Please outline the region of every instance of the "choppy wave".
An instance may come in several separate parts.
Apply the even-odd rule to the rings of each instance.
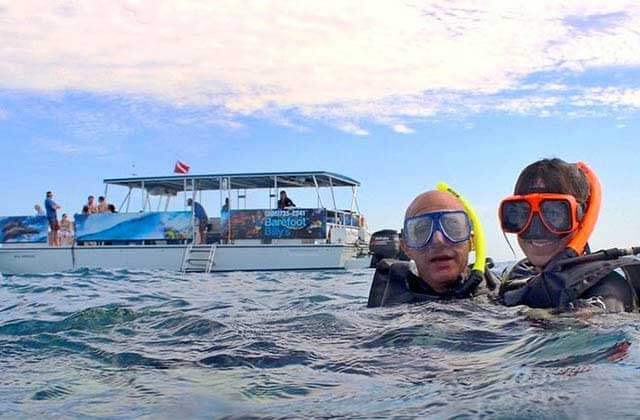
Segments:
[[[0,277],[0,412],[10,417],[120,417],[145,416],[161,418],[244,416],[269,417],[371,417],[404,416],[520,418],[543,417],[563,418],[637,415],[637,375],[640,368],[638,315],[626,314],[591,318],[551,317],[539,312],[496,306],[486,299],[446,303],[437,302],[376,309],[365,309],[371,271],[234,273],[204,275],[118,270],[80,270],[52,275],[10,276]]]

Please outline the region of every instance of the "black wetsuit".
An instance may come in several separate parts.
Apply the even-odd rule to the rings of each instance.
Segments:
[[[384,259],[377,265],[371,287],[367,307],[389,306],[399,304],[420,302],[436,300],[446,300],[470,297],[479,294],[486,294],[489,290],[484,283],[496,284],[492,274],[488,269],[483,282],[477,282],[468,289],[459,293],[455,290],[439,293],[434,290],[419,277],[414,263],[410,262],[391,259]],[[458,291],[462,290],[460,287],[465,279],[461,277],[458,282]]]
[[[500,301],[508,306],[525,305],[535,308],[546,308],[561,311],[590,305],[598,307],[607,312],[636,312],[639,307],[638,292],[640,288],[640,261],[633,258],[620,258],[610,261],[597,261],[574,265],[560,270],[551,268],[537,274],[528,266],[522,264],[504,274],[500,292]]]

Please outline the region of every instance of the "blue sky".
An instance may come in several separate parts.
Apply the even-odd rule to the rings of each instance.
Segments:
[[[360,203],[372,229],[400,226],[404,209],[414,196],[443,179],[469,197],[485,223],[491,254],[501,259],[511,257],[497,224],[496,207],[500,199],[511,193],[518,171],[536,159],[554,156],[570,161],[585,160],[599,173],[604,189],[604,210],[592,242],[594,247],[638,244],[638,170],[640,117],[640,9],[633,2],[609,4],[598,2],[511,3],[487,9],[472,2],[367,3],[368,8],[345,2],[252,4],[241,7],[235,2],[206,3],[114,2],[106,4],[28,2],[0,4],[0,103],[0,141],[8,158],[0,168],[2,180],[0,214],[28,214],[47,189],[54,190],[64,211],[77,212],[88,194],[101,195],[103,178],[137,175],[168,175],[177,159],[190,163],[193,173],[330,170],[361,180]],[[289,192],[299,205],[315,203],[310,196]],[[124,192],[112,190],[109,198],[119,205]],[[206,202],[215,214],[218,202],[211,197]],[[255,206],[267,201],[256,196]]]

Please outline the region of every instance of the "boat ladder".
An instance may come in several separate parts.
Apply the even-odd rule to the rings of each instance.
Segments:
[[[215,255],[217,247],[217,244],[213,244],[209,247],[200,247],[189,244],[185,250],[181,270],[183,272],[201,272],[210,273],[215,263]]]

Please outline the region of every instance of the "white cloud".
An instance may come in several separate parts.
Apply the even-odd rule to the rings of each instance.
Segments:
[[[105,155],[109,153],[108,148],[101,144],[84,141],[65,141],[56,139],[44,138],[35,138],[32,142],[34,147],[38,149],[45,149],[54,153],[67,156],[74,155],[84,154],[101,155]]]
[[[392,128],[395,132],[403,134],[411,134],[415,132],[414,130],[407,126],[403,124],[394,124]]]
[[[340,125],[339,124],[338,128],[343,131],[347,133],[353,134],[359,136],[368,136],[369,132],[357,125],[353,123],[344,123]]]
[[[636,109],[640,109],[640,89],[616,88],[591,88],[584,90],[580,95],[573,97],[573,104],[577,106],[587,107],[601,105],[613,107],[635,108]]]
[[[355,3],[335,0],[314,3],[291,1],[245,3],[229,0],[211,2],[135,1],[89,2],[69,1],[64,3],[27,0],[2,4],[0,0],[0,88],[54,91],[69,89],[99,93],[152,97],[179,107],[194,106],[218,109],[221,115],[210,119],[225,124],[238,115],[257,115],[295,126],[291,120],[277,115],[281,111],[321,120],[358,135],[367,135],[366,129],[341,122],[369,120],[396,128],[392,121],[428,118],[432,115],[493,110],[544,115],[564,102],[541,93],[564,93],[568,88],[560,81],[543,84],[524,83],[527,77],[540,72],[559,71],[577,72],[607,66],[640,66],[640,5],[634,1],[606,2],[597,1],[531,2],[424,1]],[[634,92],[621,101],[584,97],[602,106],[611,105],[638,107]],[[519,90],[521,98],[497,100],[495,95]]]
[[[546,97],[533,96],[529,97],[511,99],[500,101],[495,104],[495,109],[506,112],[522,114],[541,113],[546,111],[550,108],[559,103],[561,99],[557,97]]]

